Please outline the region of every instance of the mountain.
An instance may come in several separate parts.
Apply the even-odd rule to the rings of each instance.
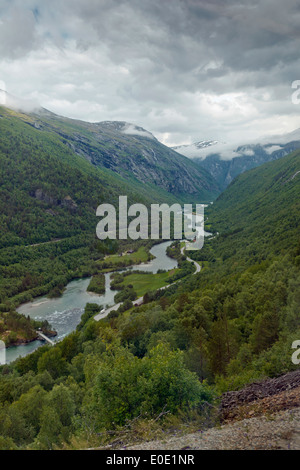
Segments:
[[[214,235],[206,241],[202,250],[192,252],[189,256],[202,264],[201,273],[180,284],[177,295],[178,304],[182,311],[181,296],[184,291],[188,297],[185,313],[180,312],[181,325],[187,325],[180,330],[181,337],[198,338],[204,321],[203,309],[208,313],[211,323],[201,334],[203,339],[202,350],[194,370],[198,369],[201,358],[203,379],[209,377],[217,383],[220,392],[240,388],[245,384],[266,377],[274,377],[300,367],[292,363],[292,343],[300,338],[300,319],[299,315],[300,299],[300,198],[300,150],[276,160],[266,163],[237,176],[215,202],[206,209],[207,227]],[[198,321],[198,331],[189,331],[196,317]],[[192,340],[184,344],[191,349],[198,344]],[[172,306],[177,304],[172,297]]]
[[[72,151],[67,145],[63,144],[56,133],[38,131],[32,117],[4,108],[0,108],[0,173],[1,187],[0,191],[1,221],[0,247],[38,243],[48,241],[53,238],[59,238],[78,234],[86,230],[90,232],[96,220],[95,216],[98,205],[104,202],[109,202],[117,206],[119,194],[127,194],[130,202],[142,202],[149,205],[152,199],[144,192],[136,190],[132,183],[126,181],[115,173],[93,166],[89,162]]]
[[[249,257],[254,253],[260,260],[284,250],[291,251],[299,245],[300,189],[300,151],[296,151],[288,155],[245,172],[237,177],[218,198],[210,210],[210,220],[219,233],[218,240],[218,252],[225,251],[230,242],[234,245],[235,256],[240,260]],[[241,251],[237,250],[240,245]]]
[[[292,152],[300,147],[300,129],[282,136],[276,136],[264,139],[260,142],[244,145],[235,146],[230,144],[226,144],[215,141],[205,141],[199,142],[189,145],[174,147],[176,151],[190,158],[200,166],[209,172],[217,182],[223,190],[238,175],[252,168],[254,168],[264,163],[278,159]]]
[[[162,145],[148,132],[141,128],[122,122],[106,122],[93,124],[62,118],[32,103],[20,103],[6,94],[2,93],[1,101],[5,106],[0,107],[0,260],[0,310],[8,311],[8,304],[15,305],[63,286],[71,279],[94,274],[98,268],[95,262],[101,255],[98,250],[95,236],[97,223],[96,210],[99,204],[108,203],[118,207],[120,195],[128,195],[128,205],[139,202],[149,207],[152,203],[199,202],[216,196],[219,192],[212,178],[202,169],[198,170],[193,162]]]
[[[294,415],[291,408],[299,404],[299,373],[291,380],[286,377],[272,381],[265,380],[300,368],[292,362],[294,340],[299,342],[300,269],[299,221],[300,209],[300,151],[240,174],[207,210],[208,223],[212,224],[213,236],[205,242],[203,249],[188,255],[201,260],[202,270],[161,291],[155,291],[152,283],[145,303],[122,313],[117,312],[96,322],[93,317],[100,310],[96,305],[87,304],[80,323],[75,331],[51,347],[45,346],[7,366],[0,368],[0,448],[32,450],[102,448],[117,444],[129,448],[131,438],[134,443],[161,436],[165,442],[169,432],[174,434],[174,421],[178,430],[197,429],[197,433],[220,423],[227,409],[233,419],[252,418],[262,413],[266,424],[275,409],[289,408],[289,417]],[[11,160],[12,170],[7,164],[2,175],[6,185],[1,196],[7,221],[13,219],[15,211],[31,212],[27,193],[38,174],[39,183],[49,181],[48,193],[54,181],[62,195],[69,194],[76,203],[80,187],[89,181],[83,177],[92,165],[85,166],[85,171],[75,173],[69,162],[70,181],[64,181],[60,166],[65,160],[64,147],[52,134],[47,137],[47,147],[40,147],[35,128],[25,133],[27,124],[23,123],[16,134],[16,123],[7,119],[0,150],[1,161]],[[7,289],[36,282],[38,277],[63,273],[62,258],[70,271],[74,262],[82,263],[70,241],[70,249],[65,255],[62,244],[44,246],[44,257],[39,264],[39,248],[1,250],[1,275],[5,275]],[[34,174],[24,173],[23,184],[18,169],[19,165],[28,165],[28,150],[38,167],[30,166]],[[34,229],[47,205],[44,199],[35,203],[41,209],[30,222],[29,229]],[[93,196],[92,180],[89,187],[83,186],[81,197]],[[261,446],[261,431],[256,425],[254,446]],[[249,448],[247,423],[243,422],[243,442]],[[75,208],[56,207],[59,213],[76,213]],[[134,289],[145,274],[139,273],[132,282]],[[289,444],[294,429],[285,428]],[[240,389],[240,393],[224,394],[220,405],[220,398],[224,392]],[[54,150],[58,148],[54,159],[46,150]],[[30,276],[22,277],[24,271],[30,268]],[[10,324],[12,329],[16,320],[12,316]],[[59,167],[55,177],[53,163]],[[71,162],[77,158],[68,153]],[[11,192],[15,198],[14,204],[10,199]],[[232,407],[234,396],[237,407]],[[25,225],[26,217],[19,221]],[[17,227],[15,219],[12,229]],[[270,400],[268,389],[274,400]]]
[[[187,202],[207,202],[215,198],[220,192],[220,188],[208,172],[187,158],[160,143],[151,133],[136,125],[121,121],[107,121],[96,123],[89,123],[59,116],[44,109],[32,105],[32,109],[28,111],[30,104],[21,102],[19,106],[12,98],[7,97],[6,102],[12,104],[13,109],[24,108],[28,110],[19,114],[19,119],[34,128],[36,132],[44,135],[49,134],[56,135],[64,146],[70,151],[84,158],[93,165],[109,171],[134,184],[144,192],[155,194],[154,189],[171,194],[179,200]]]

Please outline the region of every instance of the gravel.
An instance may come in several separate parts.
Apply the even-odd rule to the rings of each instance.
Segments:
[[[292,409],[281,411],[270,416],[262,416],[250,418],[213,428],[203,432],[202,431],[177,437],[173,437],[163,440],[153,441],[123,448],[125,450],[280,450],[300,450],[300,407]]]

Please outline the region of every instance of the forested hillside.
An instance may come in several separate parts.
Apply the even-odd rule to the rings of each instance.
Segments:
[[[0,179],[1,183],[0,192],[0,302],[2,311],[36,296],[47,293],[58,286],[63,287],[70,279],[95,273],[96,267],[93,261],[101,256],[98,250],[95,236],[97,222],[96,209],[102,202],[108,202],[118,207],[118,195],[128,195],[128,203],[139,202],[148,204],[162,200],[173,201],[177,199],[162,190],[157,192],[149,188],[142,190],[119,176],[94,166],[63,144],[55,133],[46,132],[42,133],[35,129],[29,117],[6,108],[0,108]]]
[[[291,359],[293,341],[300,338],[299,310],[300,300],[300,256],[299,233],[300,153],[298,152],[239,176],[208,210],[207,228],[215,234],[202,250],[190,255],[204,264],[201,272],[155,294],[150,292],[145,304],[122,313],[118,312],[97,323],[92,317],[99,311],[98,306],[88,304],[77,330],[53,348],[47,346],[9,366],[2,367],[0,383],[0,444],[1,448],[20,448],[51,449],[56,447],[81,448],[103,444],[126,430],[143,437],[149,428],[157,430],[188,423],[193,420],[199,423],[207,422],[214,398],[224,391],[237,389],[254,380],[268,376],[272,377],[296,368]]]
[[[206,244],[201,252],[195,252],[193,258],[204,261],[204,268],[198,280],[202,298],[207,288],[212,301],[214,321],[211,332],[211,338],[208,344],[210,371],[215,376],[226,377],[224,386],[235,387],[240,381],[247,380],[261,374],[274,374],[284,372],[293,367],[291,360],[291,341],[300,337],[299,295],[300,235],[299,227],[300,209],[299,197],[300,193],[300,153],[296,152],[277,161],[270,163],[239,176],[218,199],[208,213],[210,228],[216,233],[212,240]]]

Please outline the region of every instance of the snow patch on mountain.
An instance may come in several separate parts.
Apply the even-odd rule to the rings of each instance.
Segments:
[[[300,142],[300,129],[296,129],[295,131],[284,135],[270,136],[253,140],[246,145],[242,142],[227,143],[215,141],[202,141],[187,145],[173,147],[174,150],[192,159],[204,160],[211,155],[218,155],[221,160],[232,160],[233,158],[247,156],[251,157],[255,155],[257,145],[261,148],[269,155],[283,148],[283,146],[293,142]]]
[[[202,141],[190,145],[186,145],[174,147],[172,149],[182,154],[191,159],[195,158],[203,160],[207,158],[210,155],[220,155],[221,160],[230,160],[235,157],[239,157],[246,154],[250,156],[253,155],[253,150],[244,147],[243,151],[237,150],[240,145],[214,141]]]

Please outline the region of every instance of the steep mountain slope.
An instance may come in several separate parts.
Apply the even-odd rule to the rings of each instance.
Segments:
[[[210,219],[219,232],[221,237],[225,237],[228,231],[236,232],[236,238],[245,248],[251,250],[250,241],[260,245],[259,254],[271,255],[275,250],[279,252],[284,249],[291,250],[296,247],[299,242],[300,231],[299,227],[300,207],[300,151],[291,154],[248,171],[238,176],[220,196],[211,210]]]
[[[241,145],[237,147],[229,144],[223,144],[216,141],[205,141],[196,143],[191,145],[175,147],[176,151],[190,158],[200,166],[208,171],[218,183],[222,189],[225,189],[236,176],[252,168],[254,168],[264,163],[278,159],[292,152],[300,147],[300,129],[289,134],[266,139],[259,143],[245,145]]]
[[[0,160],[1,188],[0,192],[1,214],[1,229],[0,246],[8,246],[38,243],[63,236],[79,234],[85,230],[91,233],[95,226],[97,206],[103,202],[109,202],[117,206],[119,194],[127,194],[130,201],[138,201],[150,204],[151,199],[137,191],[134,186],[117,175],[90,165],[86,160],[76,154],[61,143],[57,135],[46,132],[42,133],[34,129],[32,119],[26,115],[17,113],[6,108],[0,108]]]
[[[127,179],[160,188],[182,199],[195,200],[206,200],[214,199],[219,192],[218,186],[212,177],[204,170],[198,167],[195,163],[173,151],[159,142],[153,135],[141,128],[125,122],[102,122],[93,124],[81,122],[43,113],[35,114],[35,125],[41,130],[57,133],[63,143],[69,147],[76,153],[83,156],[94,165],[106,168],[118,174]]]
[[[208,220],[211,225],[208,229],[214,231],[214,237],[206,242],[203,249],[190,255],[193,259],[201,261],[204,265],[199,277],[195,276],[187,283],[182,283],[181,292],[191,291],[188,309],[201,312],[201,306],[208,308],[213,320],[212,326],[205,330],[209,339],[203,343],[209,352],[204,352],[204,358],[209,365],[208,370],[215,376],[221,391],[233,390],[258,378],[282,374],[297,367],[292,362],[292,343],[300,338],[300,289],[300,151],[294,153],[246,172],[238,176],[207,211]]]
[[[203,249],[188,254],[202,265],[201,272],[178,284],[160,295],[160,304],[166,312],[161,314],[161,322],[171,314],[179,322],[166,336],[166,340],[184,350],[191,369],[204,379],[215,382],[221,392],[238,388],[254,380],[268,376],[273,377],[296,368],[292,361],[292,342],[300,339],[300,268],[300,151],[240,174],[210,207],[206,208],[207,229],[215,234],[205,242]],[[144,337],[134,337],[134,344],[143,344]]]
[[[158,191],[162,190],[186,202],[203,202],[213,200],[220,192],[218,185],[206,170],[200,168],[193,162],[162,144],[149,132],[137,126],[124,122],[112,122],[108,121],[97,123],[89,123],[58,116],[42,108],[35,108],[32,112],[22,113],[22,120],[33,127],[37,133],[54,135],[58,137],[62,143],[67,149],[84,158],[95,166],[106,169],[135,184],[137,189],[144,188],[145,192],[155,194],[154,189]],[[17,108],[15,101],[7,97],[7,101],[13,105],[13,109]],[[27,107],[21,102],[20,107]]]

